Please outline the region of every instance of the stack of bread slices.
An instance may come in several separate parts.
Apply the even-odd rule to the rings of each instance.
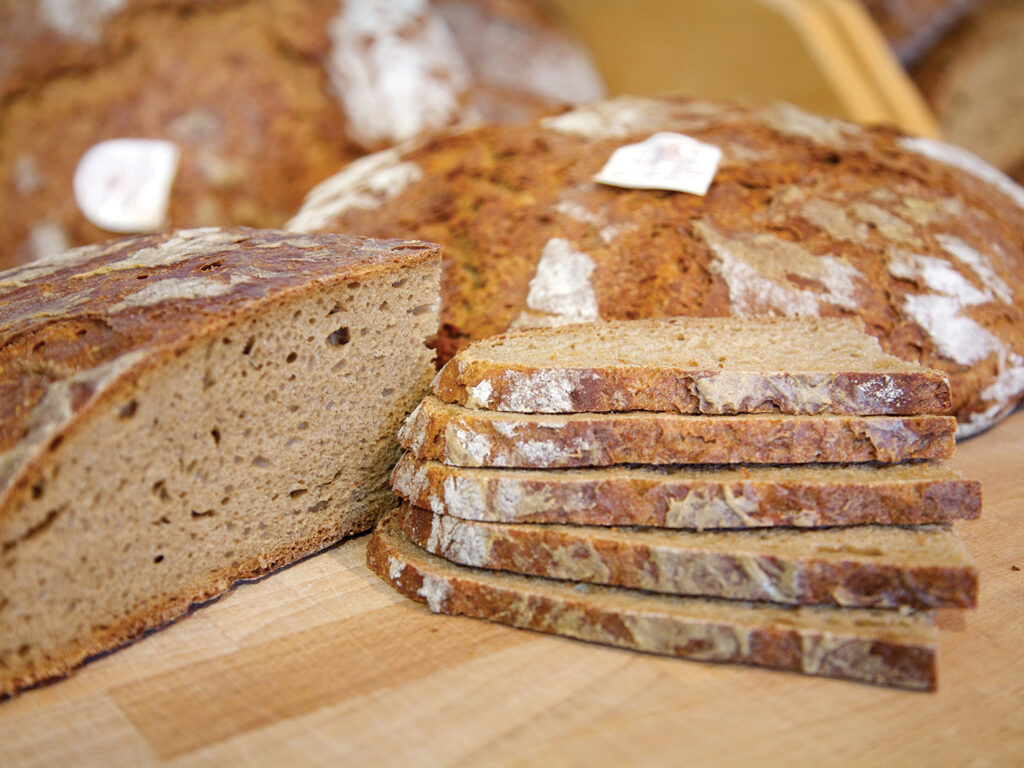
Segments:
[[[475,343],[451,360],[434,380],[433,391],[410,416],[398,437],[407,452],[392,475],[392,486],[406,502],[380,522],[367,552],[371,567],[400,591],[439,612],[466,615],[594,642],[699,660],[742,663],[928,691],[936,685],[935,608],[975,606],[978,576],[950,522],[980,515],[980,484],[962,478],[942,462],[953,454],[956,423],[949,415],[950,389],[946,376],[887,355],[857,322],[837,319],[669,318],[576,325],[516,332]]]

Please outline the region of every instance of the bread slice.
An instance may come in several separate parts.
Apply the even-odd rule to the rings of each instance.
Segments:
[[[398,454],[394,431],[430,385],[434,355],[424,342],[437,331],[439,248],[423,243],[237,230],[193,230],[146,236],[83,249],[0,274],[0,646],[0,694],[64,673],[92,654],[110,649],[187,611],[190,605],[222,592],[237,580],[262,574],[367,528],[394,502],[386,477]]]
[[[811,606],[800,607],[652,594],[630,589],[570,583],[459,566],[414,546],[402,531],[394,511],[379,522],[367,550],[368,567],[406,596],[426,604],[432,612],[471,616],[514,626],[618,647],[703,661],[740,663],[919,690],[934,690],[936,674],[936,640],[931,613]]]
[[[890,464],[911,459],[948,459],[953,454],[956,420],[945,416],[803,416],[771,414],[710,416],[644,412],[560,415],[511,413],[480,410],[445,403],[432,396],[424,399],[404,424],[399,434],[399,442],[420,460],[438,460],[456,466],[543,468],[605,466],[620,464],[695,464],[851,462],[876,461]]]
[[[427,551],[458,564],[550,578],[633,588],[663,593],[794,604],[820,604],[880,608],[975,607],[979,578],[961,542],[948,526],[895,527],[867,526],[804,530],[784,529],[699,532],[650,528],[614,528],[589,526],[485,523],[460,519],[404,504],[400,516],[402,528],[411,541]]]
[[[677,317],[572,325],[515,332],[471,343],[444,366],[432,388],[438,399],[476,408],[527,413],[559,413],[645,410],[713,414],[777,412],[796,414],[830,413],[862,415],[944,413],[951,407],[949,379],[942,372],[925,369],[883,352],[875,338],[867,334],[858,320],[831,318],[699,318]]]
[[[914,525],[978,518],[981,510],[981,483],[965,479],[939,461],[884,465],[869,464],[714,467],[691,466],[594,468],[537,470],[453,467],[436,461],[420,461],[405,453],[393,471],[391,480],[394,491],[414,505],[468,520],[503,523],[546,523],[698,529],[767,527],[776,526],[812,527],[869,524]]]

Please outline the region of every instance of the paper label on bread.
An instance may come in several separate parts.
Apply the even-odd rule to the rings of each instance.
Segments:
[[[180,152],[174,143],[162,140],[127,138],[121,138],[99,142],[85,152],[79,162],[73,180],[74,198],[81,212],[91,223],[104,230],[119,233],[142,233],[157,230],[165,224],[173,181],[176,174]]]
[[[658,189],[684,192],[704,196],[713,180],[722,156],[721,149],[716,146],[704,143],[685,135],[671,132],[657,132],[642,142],[623,146],[616,150],[598,174],[593,177],[596,182],[613,186],[638,189]]]

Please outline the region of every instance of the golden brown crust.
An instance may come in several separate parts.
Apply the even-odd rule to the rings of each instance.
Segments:
[[[547,523],[701,529],[788,526],[807,527],[862,524],[915,525],[978,518],[981,512],[981,486],[978,481],[966,480],[939,465],[796,466],[763,468],[685,467],[556,470],[524,470],[452,467],[435,461],[419,461],[405,453],[392,474],[392,486],[396,493],[418,506],[465,519],[501,523]]]
[[[366,550],[369,568],[407,597],[427,604],[433,612],[481,618],[522,628],[625,648],[697,660],[746,664],[919,690],[934,690],[936,673],[936,642],[925,617],[904,617],[896,612],[864,609],[788,608],[736,601],[715,601],[650,594],[625,589],[584,585],[572,586],[541,578],[491,572],[454,565],[414,547],[403,534],[394,513],[380,521]]]
[[[401,527],[413,544],[457,564],[550,578],[632,588],[664,593],[795,604],[830,604],[849,607],[900,608],[975,607],[977,598],[977,572],[969,563],[962,545],[950,528],[930,527],[919,529],[864,527],[789,532],[722,531],[699,533],[580,526],[482,523],[433,513],[405,503],[399,514]]]
[[[950,404],[949,380],[942,372],[920,368],[881,353],[877,343],[851,320],[768,318],[755,320],[707,318],[663,318],[654,320],[610,321],[507,333],[469,345],[444,366],[433,384],[433,394],[443,401],[476,408],[533,413],[644,411],[715,414],[782,412],[790,414],[910,415],[948,412]],[[747,359],[745,351],[759,342],[786,348],[786,353],[773,356],[771,363]],[[708,349],[716,359],[717,367],[709,367]],[[835,347],[849,345],[837,354]]]
[[[740,315],[859,316],[888,353],[949,373],[953,410],[963,422],[963,435],[982,430],[1009,412],[1024,394],[1020,372],[1024,367],[1024,202],[1024,192],[938,142],[906,137],[889,128],[865,128],[806,115],[789,106],[753,107],[672,97],[655,100],[620,98],[523,126],[484,127],[434,140],[393,157],[395,167],[415,167],[422,177],[388,196],[373,193],[374,184],[350,177],[347,196],[312,193],[290,228],[421,237],[446,248],[440,353],[445,360],[470,341],[529,324],[558,323],[576,319]],[[611,188],[591,180],[614,150],[660,130],[676,131],[719,146],[725,154],[707,196]],[[550,263],[593,265],[591,275],[568,287],[534,281],[546,252]],[[563,305],[541,302],[538,287],[558,296]]]
[[[440,461],[457,466],[544,468],[598,466],[622,464],[792,464],[826,462],[898,462],[915,459],[943,459],[953,456],[956,420],[948,416],[795,416],[766,414],[712,417],[648,412],[558,415],[501,413],[464,408],[427,397],[410,416],[399,435],[399,442],[419,459]]]

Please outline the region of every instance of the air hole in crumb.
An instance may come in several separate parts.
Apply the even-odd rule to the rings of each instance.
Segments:
[[[289,492],[289,496],[294,499],[298,498],[307,493],[307,488],[299,488]]]
[[[309,507],[307,511],[311,513],[319,512],[328,506],[328,500],[323,500]]]
[[[159,480],[153,484],[152,489],[153,494],[158,496],[163,501],[169,501],[171,498],[165,487],[165,480]]]
[[[218,428],[213,428],[210,433],[215,443],[215,444],[219,444],[221,438],[221,434]]]
[[[210,517],[214,516],[214,509],[208,509],[201,512],[195,510],[191,510],[191,517],[194,518]]]
[[[136,412],[138,405],[137,401],[133,399],[121,407],[118,414],[121,419],[131,418]]]
[[[294,362],[297,358],[297,353],[293,352],[291,352],[286,358],[286,363],[290,363]]]
[[[308,422],[304,421],[297,423],[296,429],[300,430],[304,430],[308,428]]]
[[[259,467],[264,468],[270,466],[270,462],[266,458],[262,456],[257,456],[251,460],[251,465]]]
[[[342,326],[327,336],[327,343],[331,345],[339,346],[347,344],[350,340],[350,333],[348,327]]]
[[[208,271],[212,269],[217,268],[222,266],[222,262],[218,261],[215,261],[200,267],[199,271],[204,272]]]
[[[385,300],[384,299],[379,306],[379,310],[382,311],[387,311],[389,308],[389,303]]]
[[[148,278],[149,274],[141,274],[136,276],[136,279],[140,280],[144,280]]]
[[[327,314],[329,316],[337,313],[343,311],[343,307],[336,303],[332,308]]]
[[[386,397],[391,395],[392,394],[394,390],[391,388],[384,388],[381,392],[382,396]]]
[[[164,560],[164,556],[163,554],[159,554],[154,558],[153,562],[155,563],[159,563],[163,561]]]
[[[360,288],[360,283],[355,281],[351,282],[349,282],[346,286],[348,289],[352,290]]]
[[[241,352],[246,355],[249,355],[252,350],[255,341],[254,337],[250,337],[246,342]]]
[[[414,316],[418,316],[432,310],[434,306],[433,304],[424,304],[414,307],[406,312]]]
[[[45,483],[42,479],[32,486],[31,495],[33,499],[38,499],[42,497],[44,493]]]

